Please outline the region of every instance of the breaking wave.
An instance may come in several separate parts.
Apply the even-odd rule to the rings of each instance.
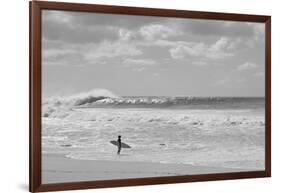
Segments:
[[[255,107],[259,107],[260,104],[263,100],[263,98],[259,98],[229,97],[165,97],[151,96],[147,97],[133,97],[111,98],[104,98],[96,101],[92,103],[88,103],[85,107],[107,107],[105,106],[113,107],[111,106],[118,107],[135,107],[140,108],[144,107],[155,108],[163,108],[167,107],[178,108],[192,108],[190,109],[197,108],[201,109],[216,108],[240,108],[245,107],[245,104],[247,104],[246,107],[250,107],[247,105],[252,105],[251,108]]]
[[[160,108],[183,109],[252,109],[263,108],[264,104],[264,98],[242,97],[175,97],[153,96],[125,96],[121,97],[108,90],[104,89],[96,89],[86,92],[70,96],[57,98],[51,98],[43,100],[43,116],[48,117],[51,115],[62,117],[67,116],[70,111],[75,108]]]
[[[112,92],[108,90],[104,89],[95,89],[88,92],[85,92],[77,94],[71,96],[59,97],[55,97],[51,98],[43,99],[42,104],[42,112],[43,112],[42,116],[44,117],[48,117],[51,115],[55,115],[60,117],[64,117],[68,114],[67,111],[71,111],[72,109],[73,108],[77,106],[81,106],[94,103],[100,100],[102,100],[110,98],[118,98],[118,96]]]
[[[119,97],[112,92],[108,90],[104,89],[95,89],[88,92],[82,93],[69,97],[72,102],[73,100],[73,105],[76,106],[84,105],[86,104],[90,104],[100,100],[102,100],[110,98],[117,98]]]

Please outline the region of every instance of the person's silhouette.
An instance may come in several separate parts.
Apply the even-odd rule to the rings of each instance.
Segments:
[[[118,138],[117,143],[118,141],[118,149],[117,154],[119,155],[121,151],[121,135],[119,135]]]

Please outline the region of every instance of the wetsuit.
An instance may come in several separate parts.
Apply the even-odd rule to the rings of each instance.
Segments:
[[[121,148],[121,138],[118,138],[117,143],[118,141],[118,150],[117,154],[120,154]]]

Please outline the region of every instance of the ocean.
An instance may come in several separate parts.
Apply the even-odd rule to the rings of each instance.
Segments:
[[[252,97],[175,97],[153,96],[126,96],[120,97],[109,93],[101,95],[90,93],[68,97],[46,98],[42,99],[42,150],[44,154],[53,153],[63,154],[72,159],[145,162],[164,163],[187,164],[198,166],[209,166],[256,170],[264,170],[264,153],[265,121],[264,98]],[[120,156],[116,155],[117,147],[111,144],[110,140],[117,140],[118,135],[122,135],[122,141],[130,145],[132,149],[122,149]]]

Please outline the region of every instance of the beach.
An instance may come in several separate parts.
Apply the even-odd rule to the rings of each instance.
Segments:
[[[168,176],[172,176],[187,175],[217,173],[234,172],[247,171],[247,169],[238,169],[219,167],[196,166],[185,164],[167,164],[159,163],[137,162],[112,161],[102,160],[76,160],[67,158],[63,155],[59,154],[44,154],[42,158],[42,184],[59,183],[69,182],[86,181],[95,181],[102,180],[119,179],[140,178],[147,177]]]
[[[42,169],[42,175],[43,183],[49,183],[75,181],[109,180],[114,179],[135,178],[165,176],[202,174],[243,171],[259,171],[264,170],[264,98],[197,98],[183,97],[179,98],[159,97],[135,97],[109,98],[89,96],[82,98],[43,100],[42,133],[42,152],[43,156]],[[123,143],[129,144],[131,148],[121,150],[121,155],[117,156],[117,147],[109,142],[116,139],[120,134]]]

